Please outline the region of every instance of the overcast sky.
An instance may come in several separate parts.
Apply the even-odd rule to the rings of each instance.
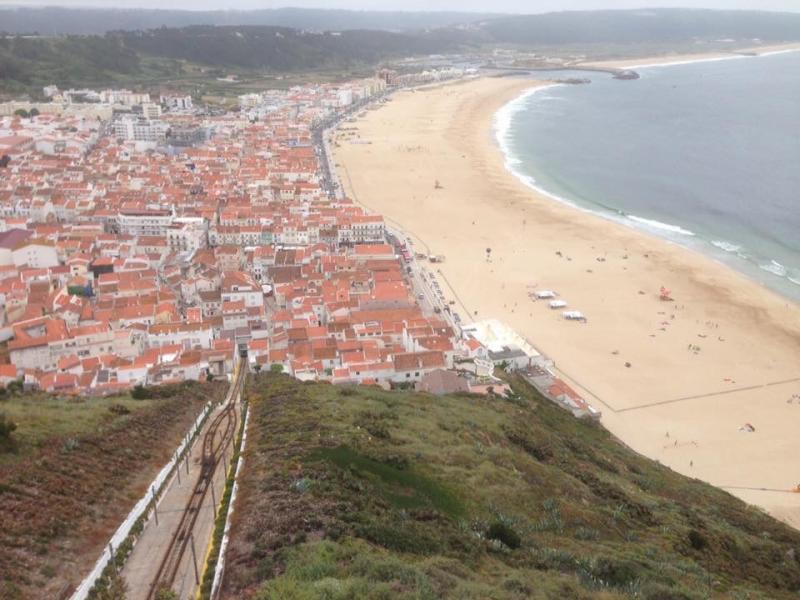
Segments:
[[[202,10],[209,9],[240,9],[273,8],[288,6],[315,8],[334,8],[388,10],[459,10],[530,13],[563,10],[577,10],[611,8],[639,8],[647,6],[670,6],[702,8],[752,9],[800,12],[800,0],[282,0],[87,0],[0,0],[0,5],[50,5],[65,6],[170,8]]]

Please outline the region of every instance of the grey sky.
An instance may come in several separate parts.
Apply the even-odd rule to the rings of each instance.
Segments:
[[[530,13],[564,10],[639,8],[650,6],[732,9],[751,9],[800,12],[800,0],[282,0],[152,0],[0,0],[0,5],[42,5],[108,7],[120,7],[168,8],[202,10],[209,9],[245,9],[285,7],[366,9],[379,10],[459,10]]]

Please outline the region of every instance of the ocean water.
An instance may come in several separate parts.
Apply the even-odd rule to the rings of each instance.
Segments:
[[[495,131],[510,170],[528,184],[560,200],[701,251],[728,264],[787,297],[800,301],[800,51],[763,56],[639,68],[640,80],[620,81],[603,74],[589,74],[591,85],[558,85],[527,93],[504,107],[496,116]]]

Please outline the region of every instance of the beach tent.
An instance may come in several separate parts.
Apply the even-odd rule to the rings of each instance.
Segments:
[[[549,302],[550,309],[554,309],[563,308],[567,306],[567,302],[563,300],[553,300]]]
[[[556,297],[556,293],[552,291],[548,290],[541,290],[543,291],[536,292],[536,297],[539,299],[545,299],[554,298]]]
[[[586,317],[579,311],[564,311],[562,314],[566,319],[571,320],[586,321]]]

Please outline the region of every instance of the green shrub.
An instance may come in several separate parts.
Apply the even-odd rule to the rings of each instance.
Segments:
[[[17,429],[17,425],[11,420],[3,413],[0,413],[0,441],[4,441],[10,439],[12,433]]]
[[[161,587],[157,592],[155,596],[156,600],[179,600],[178,594],[168,587]]]
[[[640,579],[640,569],[638,565],[630,561],[616,559],[605,557],[599,557],[593,563],[591,569],[593,576],[600,580],[606,585],[617,587],[625,587],[630,585]]]
[[[152,391],[140,384],[138,384],[131,390],[131,396],[133,399],[140,400],[148,399],[152,397]]]
[[[521,546],[521,539],[519,535],[511,526],[504,522],[498,520],[491,523],[486,533],[487,538],[499,541],[509,548],[516,549]]]
[[[688,539],[692,547],[696,550],[703,550],[708,546],[708,542],[706,538],[702,533],[698,531],[693,529],[688,533]]]

